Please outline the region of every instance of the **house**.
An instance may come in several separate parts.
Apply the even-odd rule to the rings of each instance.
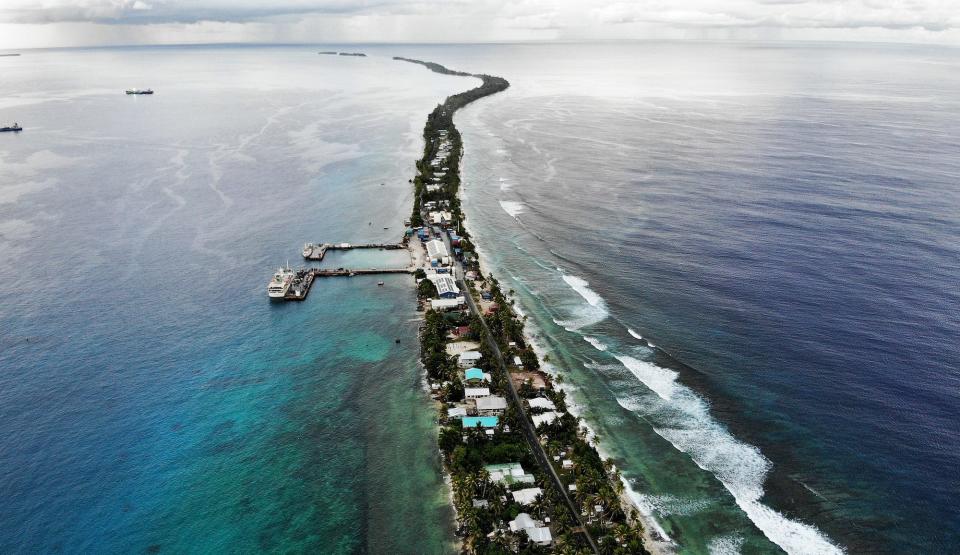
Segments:
[[[466,416],[467,412],[465,407],[451,407],[453,408],[448,408],[447,413],[448,418],[461,418]]]
[[[481,296],[483,300],[492,300],[493,298],[493,294],[489,291],[481,291]]]
[[[482,358],[482,354],[476,351],[468,351],[460,354],[458,358],[458,363],[460,367],[465,368],[469,368],[475,365]]]
[[[464,383],[473,383],[490,382],[491,378],[490,374],[482,372],[482,369],[474,367],[464,371]]]
[[[474,388],[465,388],[465,398],[469,399],[473,399],[490,396],[490,392],[489,388],[485,387],[478,387]]]
[[[529,505],[535,502],[537,498],[542,495],[542,490],[537,487],[529,488],[513,491],[512,494],[515,501],[521,505]]]
[[[529,541],[540,546],[549,546],[552,542],[552,537],[549,527],[543,526],[541,522],[534,520],[528,513],[519,513],[515,520],[509,522],[510,530],[514,532],[524,532],[528,537]]]
[[[553,412],[556,408],[553,402],[549,399],[542,397],[536,397],[538,398],[529,399],[528,402],[530,408],[533,409],[535,408],[540,409],[547,409]]]
[[[532,416],[533,423],[535,428],[537,428],[542,424],[547,424],[551,423],[558,418],[559,414],[556,412],[546,412],[541,414],[533,415]]]
[[[513,360],[514,365],[522,368],[523,364],[521,359],[519,356],[515,356],[514,355]]]
[[[573,467],[573,461],[572,461],[568,459],[564,459],[562,462],[562,468],[566,470],[572,469]]]
[[[491,481],[501,483],[508,486],[517,483],[534,483],[535,479],[533,475],[525,472],[520,463],[505,463],[485,466],[485,470],[489,473]]]
[[[432,310],[442,311],[455,310],[466,305],[465,297],[460,296],[455,298],[449,298],[433,299],[430,301]]]
[[[476,398],[476,407],[479,414],[483,415],[503,413],[507,406],[506,399],[499,396],[486,396],[482,397]]]
[[[467,416],[462,418],[462,422],[463,428],[474,428],[478,427],[485,428],[496,428],[499,422],[499,418],[496,416],[487,416],[471,417]]]

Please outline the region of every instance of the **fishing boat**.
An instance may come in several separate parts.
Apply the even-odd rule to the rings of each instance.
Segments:
[[[154,94],[153,89],[146,89],[132,88],[125,91],[127,95],[150,95]]]
[[[304,258],[308,258],[313,254],[314,248],[314,244],[312,243],[306,243],[303,249],[302,254]]]
[[[22,131],[22,127],[16,122],[15,122],[10,126],[0,127],[0,132],[17,132]]]

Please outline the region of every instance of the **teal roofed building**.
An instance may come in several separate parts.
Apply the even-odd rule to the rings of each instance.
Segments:
[[[499,419],[497,416],[482,416],[480,417],[463,417],[462,422],[463,428],[473,428],[477,427],[490,428],[494,428],[498,425]]]
[[[464,372],[464,382],[477,381],[490,381],[490,375],[483,372],[482,369],[474,367],[469,369]]]

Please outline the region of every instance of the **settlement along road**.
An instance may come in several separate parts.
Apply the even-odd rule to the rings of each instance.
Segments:
[[[470,310],[474,315],[478,316],[484,331],[484,340],[494,354],[498,367],[506,379],[512,401],[520,417],[526,438],[536,458],[543,469],[547,472],[589,544],[594,553],[599,554],[599,549],[589,532],[582,522],[577,509],[572,501],[543,448],[539,440],[532,423],[528,417],[523,406],[522,401],[515,388],[501,352],[481,313],[475,303],[463,277],[464,273],[462,266],[459,261],[454,261],[454,276],[468,304]],[[438,233],[443,239],[452,258],[453,251],[447,233]]]

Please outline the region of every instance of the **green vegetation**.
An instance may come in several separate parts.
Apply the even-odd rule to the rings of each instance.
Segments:
[[[465,553],[491,554],[508,553],[593,553],[578,525],[582,522],[603,554],[646,554],[636,515],[626,514],[621,499],[623,484],[611,461],[604,461],[589,440],[577,417],[566,412],[566,394],[554,388],[549,375],[539,374],[547,387],[541,393],[528,381],[520,386],[518,392],[525,400],[541,395],[551,399],[562,416],[537,428],[539,440],[550,461],[541,466],[525,434],[522,407],[507,405],[492,436],[477,428],[464,429],[461,418],[447,418],[447,408],[443,408],[438,443],[445,466],[451,476],[458,526]],[[524,323],[512,309],[513,301],[503,294],[495,278],[481,276],[469,234],[462,226],[464,219],[458,195],[460,183],[459,165],[463,150],[461,137],[452,120],[455,111],[473,101],[506,89],[510,83],[499,77],[456,72],[434,63],[398,57],[393,59],[420,64],[437,73],[480,78],[481,86],[449,97],[429,114],[424,130],[424,153],[416,165],[414,205],[410,220],[413,227],[423,226],[422,207],[425,202],[438,202],[452,213],[453,228],[458,229],[465,267],[480,275],[478,285],[492,297],[482,316],[461,312],[443,313],[427,310],[421,333],[421,360],[431,383],[436,385],[436,398],[447,404],[464,400],[462,371],[445,349],[454,327],[468,326],[467,337],[481,341],[479,367],[492,376],[491,393],[508,398],[510,376],[500,368],[485,335],[487,329],[504,356],[519,356],[526,372],[537,372],[541,363],[524,336]],[[554,541],[549,548],[530,543],[524,533],[512,533],[506,524],[523,511],[540,521],[548,521]],[[534,479],[534,484],[507,484],[491,481],[486,465],[518,462]],[[543,493],[532,505],[520,506],[509,492],[522,487],[540,487]],[[418,296],[425,300],[437,294],[434,285],[418,271]],[[552,464],[579,515],[571,514],[564,493],[557,490],[546,466]],[[472,284],[466,293],[479,300],[480,294]],[[428,193],[426,183],[440,186]],[[431,163],[436,159],[445,160],[438,168]],[[437,157],[443,146],[447,156]]]

